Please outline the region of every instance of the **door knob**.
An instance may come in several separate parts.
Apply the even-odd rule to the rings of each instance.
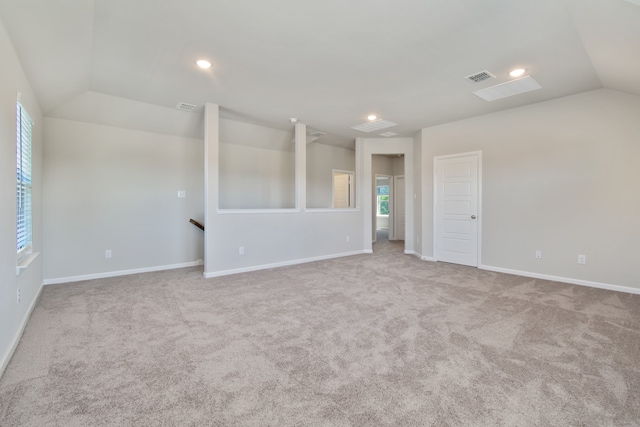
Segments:
[[[471,219],[476,219],[476,215],[471,215]]]

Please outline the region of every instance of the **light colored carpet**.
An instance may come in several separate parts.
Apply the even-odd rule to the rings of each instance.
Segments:
[[[402,244],[382,240],[373,247],[376,253],[207,280],[203,279],[200,267],[45,287],[17,351],[0,382],[0,426],[144,426],[148,425],[211,426],[502,426],[640,426],[640,296],[494,273],[450,264],[425,262],[402,254]]]

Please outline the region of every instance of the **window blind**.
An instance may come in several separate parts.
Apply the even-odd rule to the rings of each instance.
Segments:
[[[17,250],[18,254],[29,252],[32,242],[32,174],[31,161],[32,139],[32,120],[22,105],[18,101],[16,115],[16,179],[17,217]]]

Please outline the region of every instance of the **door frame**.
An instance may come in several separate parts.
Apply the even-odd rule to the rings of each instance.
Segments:
[[[349,184],[349,205],[348,209],[356,208],[355,185],[355,171],[351,171],[338,169],[332,169],[332,175],[331,208],[335,208],[335,174],[338,173],[342,174],[346,174],[350,176]]]
[[[478,162],[478,182],[477,205],[478,209],[477,234],[477,262],[478,266],[482,265],[482,223],[483,219],[482,200],[482,151],[474,151],[440,156],[434,156],[433,161],[433,248],[434,261],[438,261],[438,254],[436,246],[437,240],[437,223],[438,219],[437,215],[438,189],[437,164],[439,160],[449,159],[473,156],[477,156]]]
[[[397,214],[397,202],[396,197],[394,192],[393,203],[394,212],[393,219],[393,240],[398,240],[397,235],[397,231],[399,228],[397,222],[400,217]],[[394,188],[399,187],[397,182],[399,178],[405,179],[405,174],[401,175],[397,175],[393,176],[393,184]],[[405,219],[404,233],[406,238],[406,196],[407,198],[406,191],[405,187],[405,200],[401,203],[405,205],[404,221]]]
[[[394,198],[394,175],[378,174],[374,174],[374,186],[372,200],[373,201],[372,210],[374,213],[373,217],[375,218],[375,231],[372,240],[374,243],[377,242],[377,184],[377,178],[388,178],[389,194],[389,207],[388,230],[388,239],[393,241],[392,236],[395,234],[393,221],[394,217],[394,208],[393,204],[395,199]]]

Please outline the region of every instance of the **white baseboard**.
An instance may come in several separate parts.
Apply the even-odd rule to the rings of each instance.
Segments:
[[[409,253],[415,256],[421,260],[426,261],[436,261],[436,259],[432,257],[424,256],[418,252],[414,251],[405,251],[405,253]]]
[[[49,285],[97,279],[121,276],[135,274],[167,270],[183,268],[203,265],[203,261],[201,260],[191,262],[158,266],[127,270],[115,271],[84,275],[50,279],[44,279],[44,285]]]
[[[274,268],[294,265],[330,259],[356,255],[367,253],[365,249],[359,251],[349,252],[309,258],[299,259],[269,264],[265,264],[234,269],[210,272],[206,272],[202,275],[206,278],[211,278],[242,273],[255,271]]]
[[[578,279],[563,277],[549,275],[503,268],[484,265],[479,265],[478,268],[484,270],[522,276],[558,282],[562,282],[571,284],[609,290],[636,294],[640,294],[640,288],[636,288],[624,286],[602,283],[589,281]]]
[[[373,249],[364,249],[361,253],[369,254],[373,254]]]
[[[44,283],[42,283],[37,293],[25,315],[11,343],[11,345],[0,361],[0,377],[2,376],[14,353],[22,336],[22,335],[30,317],[40,297],[43,287]]]

